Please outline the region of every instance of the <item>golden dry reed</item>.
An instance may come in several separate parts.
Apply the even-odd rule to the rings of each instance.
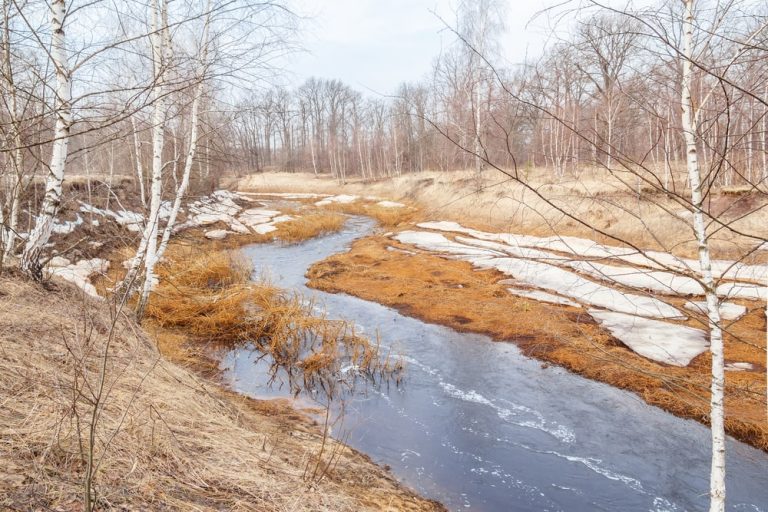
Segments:
[[[159,283],[146,310],[147,317],[164,329],[178,329],[199,340],[222,347],[253,346],[271,362],[272,377],[286,377],[294,394],[311,389],[321,391],[330,398],[350,389],[358,382],[400,381],[403,370],[402,361],[382,353],[379,342],[374,343],[356,333],[353,324],[316,315],[313,301],[262,282],[250,281],[251,268],[237,253],[222,251],[206,254],[189,247],[176,247],[172,255],[158,270]]]

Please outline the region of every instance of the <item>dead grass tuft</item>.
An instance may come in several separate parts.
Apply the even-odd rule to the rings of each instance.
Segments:
[[[321,211],[302,215],[292,220],[278,224],[278,230],[274,233],[274,237],[286,243],[296,243],[316,237],[325,234],[336,232],[342,229],[346,220],[344,216],[334,212],[323,212]]]
[[[320,389],[330,398],[353,388],[359,378],[374,382],[387,379],[399,380],[403,367],[401,362],[381,355],[379,346],[356,334],[353,325],[345,321],[333,320],[314,314],[315,304],[298,294],[284,291],[262,282],[250,282],[251,269],[244,260],[231,252],[199,253],[193,248],[176,247],[168,261],[159,267],[160,286],[154,292],[146,311],[147,317],[162,328],[178,330],[200,341],[226,347],[251,344],[270,358],[274,376],[285,375],[295,394],[311,389]]]

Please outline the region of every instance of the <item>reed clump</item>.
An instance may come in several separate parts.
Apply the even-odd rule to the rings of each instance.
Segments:
[[[321,391],[330,398],[351,389],[359,382],[399,381],[403,371],[403,362],[388,355],[382,356],[379,342],[374,343],[356,333],[352,323],[315,314],[317,304],[297,293],[287,292],[262,281],[250,281],[251,270],[247,262],[235,253],[223,251],[207,254],[196,253],[191,247],[176,248],[172,257],[158,269],[159,285],[153,294],[146,311],[147,317],[162,328],[179,330],[200,342],[223,348],[251,346],[260,352],[270,361],[273,379],[286,378],[294,395],[308,390]]]
[[[278,229],[274,234],[274,237],[286,243],[296,243],[322,235],[332,233],[341,230],[346,220],[344,216],[336,212],[319,211],[314,213],[310,213],[279,224]]]

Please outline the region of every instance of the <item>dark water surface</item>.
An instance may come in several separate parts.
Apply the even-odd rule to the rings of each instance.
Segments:
[[[495,343],[485,336],[461,333],[401,315],[395,310],[343,294],[336,295],[307,289],[304,274],[311,264],[346,249],[353,240],[372,232],[374,224],[367,219],[351,218],[344,231],[297,245],[256,245],[244,249],[259,275],[267,274],[276,286],[315,295],[330,317],[352,320],[368,335],[380,331],[382,343],[403,355],[407,366],[404,386],[381,390],[371,389],[348,400],[343,428],[350,431],[349,445],[370,455],[378,463],[391,465],[394,475],[423,495],[442,501],[450,510],[505,511],[690,511],[708,509],[709,430],[696,422],[681,419],[649,406],[630,393],[576,376],[556,367],[542,368],[540,362],[522,356],[512,343]],[[728,444],[728,510],[768,512],[768,455],[731,439]],[[256,396],[274,396],[286,392],[267,387],[266,368],[250,350],[242,349],[229,353],[222,363],[235,390]]]

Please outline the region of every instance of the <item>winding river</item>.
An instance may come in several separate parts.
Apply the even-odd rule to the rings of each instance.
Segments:
[[[382,344],[403,355],[407,365],[404,386],[378,390],[370,389],[348,400],[343,428],[350,431],[349,444],[389,467],[401,481],[425,496],[439,500],[451,510],[496,511],[699,511],[708,507],[709,429],[645,404],[633,394],[574,375],[556,366],[543,368],[540,362],[523,356],[512,343],[493,342],[485,336],[462,333],[405,316],[392,309],[348,295],[324,293],[306,288],[305,272],[315,262],[346,249],[352,241],[373,231],[374,223],[366,218],[350,218],[343,231],[296,245],[265,244],[246,247],[243,252],[253,261],[256,275],[267,274],[275,285],[316,296],[329,316],[353,321],[366,333],[380,332]],[[731,439],[728,444],[728,510],[768,512],[768,455]],[[286,392],[268,387],[265,364],[256,362],[257,355],[245,348],[228,353],[221,363],[234,390],[255,396],[277,396]]]

